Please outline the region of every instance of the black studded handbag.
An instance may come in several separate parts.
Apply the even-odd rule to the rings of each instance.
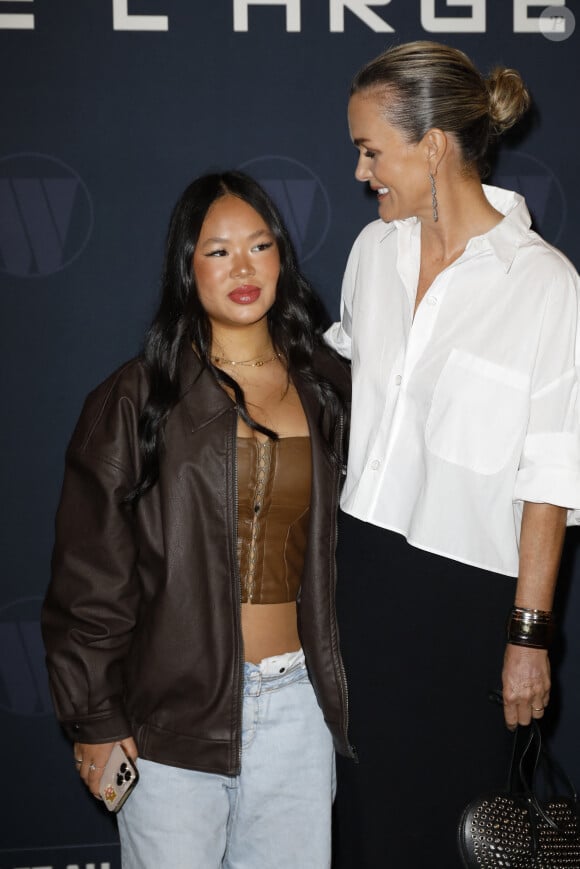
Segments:
[[[534,719],[528,727],[517,727],[514,737],[514,744],[508,779],[508,786],[505,790],[487,793],[470,802],[463,812],[458,829],[458,842],[463,864],[467,869],[580,869],[580,816],[578,798],[573,785],[559,764],[552,758],[542,740],[541,728]]]

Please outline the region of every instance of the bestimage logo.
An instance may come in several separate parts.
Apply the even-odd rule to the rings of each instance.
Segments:
[[[43,716],[52,712],[48,686],[40,627],[40,612],[42,599],[38,597],[29,597],[10,602],[0,608],[0,711],[18,716],[34,717]],[[8,831],[7,827],[0,839],[0,869],[120,869],[119,842],[93,843],[13,849],[5,847]],[[34,787],[42,786],[35,781]],[[20,773],[24,769],[20,763]]]
[[[44,277],[65,268],[81,254],[89,239],[93,228],[93,207],[88,189],[76,171],[58,159],[47,155],[23,153],[0,158],[0,270],[12,275],[26,277]]]
[[[239,167],[250,174],[263,186],[277,206],[290,233],[299,261],[304,262],[314,255],[322,245],[329,230],[331,213],[328,195],[319,177],[305,165],[294,159],[282,156],[264,156],[250,160]]]
[[[54,848],[50,847],[32,849],[0,850],[0,866],[4,869],[120,869],[121,865],[118,844],[112,843],[108,845],[73,845]]]
[[[547,165],[537,158],[527,153],[500,149],[499,159],[494,168],[490,183],[518,192],[525,198],[527,206],[532,216],[534,227],[547,242],[556,245],[566,222],[567,209],[563,189],[557,177]]]

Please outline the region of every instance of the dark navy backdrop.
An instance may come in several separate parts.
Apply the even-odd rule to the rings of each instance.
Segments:
[[[345,115],[348,84],[356,68],[393,42],[432,37],[464,48],[484,70],[497,61],[520,68],[532,91],[537,109],[523,133],[510,139],[493,178],[526,194],[539,229],[579,266],[580,198],[577,91],[580,68],[575,0],[547,5],[538,0],[470,0],[460,7],[444,0],[259,0],[75,0],[0,0],[1,127],[0,132],[0,299],[2,322],[2,582],[0,587],[1,867],[118,867],[115,826],[77,780],[71,752],[51,714],[38,625],[39,606],[48,578],[54,514],[61,480],[64,449],[85,394],[113,368],[136,352],[156,299],[164,233],[172,204],[191,178],[211,168],[243,167],[263,181],[284,211],[305,269],[335,316],[345,258],[358,230],[376,215],[376,206],[353,177],[355,153],[348,139]],[[565,642],[558,651],[559,714],[553,717],[555,749],[580,785],[579,729],[580,589],[571,581],[580,571],[573,533],[568,544],[561,596],[566,602]]]

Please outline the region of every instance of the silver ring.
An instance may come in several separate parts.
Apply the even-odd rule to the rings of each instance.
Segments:
[[[81,757],[81,759],[77,758],[75,758],[75,761],[74,761],[76,765],[82,765],[83,761]]]
[[[532,706],[532,711],[537,712],[543,712],[545,708],[546,707],[541,707],[537,708]]]
[[[92,761],[89,765],[89,771],[96,771],[97,769],[97,767]]]

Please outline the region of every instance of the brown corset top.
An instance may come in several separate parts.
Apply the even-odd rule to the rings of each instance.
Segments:
[[[289,437],[263,443],[254,438],[237,437],[238,474],[238,555],[243,603],[266,604],[295,602],[301,580],[308,533],[311,481],[310,437]]]

